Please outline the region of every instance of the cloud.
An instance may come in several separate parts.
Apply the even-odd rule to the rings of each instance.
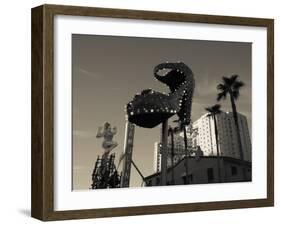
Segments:
[[[87,69],[83,68],[79,66],[74,66],[74,69],[73,69],[75,73],[78,73],[80,75],[87,76],[93,78],[97,80],[97,79],[101,79],[101,76],[100,76],[95,73],[94,73]]]

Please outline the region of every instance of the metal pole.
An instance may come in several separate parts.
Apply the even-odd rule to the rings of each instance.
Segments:
[[[132,164],[135,168],[141,177],[144,182],[145,178],[139,169],[136,165],[132,159]]]
[[[187,133],[186,129],[186,125],[184,125],[183,129],[184,133],[184,137],[185,151],[185,164],[186,178],[185,183],[188,184],[189,184],[188,169],[188,161],[189,155],[187,147],[187,136],[186,132]]]
[[[171,128],[171,134],[170,132],[171,140],[171,160],[172,176],[172,180],[171,184],[174,184],[175,183],[174,170],[174,130],[175,129]]]
[[[131,122],[126,122],[125,140],[124,151],[124,155],[123,166],[121,182],[121,187],[129,187],[130,179],[132,155],[133,150],[134,134],[135,128],[134,124],[130,123]]]
[[[217,159],[218,175],[218,182],[220,183],[222,182],[221,175],[220,160],[220,154],[219,141],[217,125],[216,115],[214,113],[213,116],[215,131],[216,144],[217,152]]]
[[[162,142],[161,157],[161,185],[163,186],[167,185],[167,155],[168,151],[167,148],[168,130],[168,120],[165,120],[162,124],[162,133],[161,140],[162,138],[161,144]]]

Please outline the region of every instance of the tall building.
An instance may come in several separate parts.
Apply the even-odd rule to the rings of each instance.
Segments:
[[[169,134],[167,145],[168,150],[167,163],[167,167],[171,167],[171,166],[176,164],[185,157],[186,153],[185,154],[184,138],[182,133],[178,132],[174,134],[174,152],[172,152],[172,144],[171,137]],[[192,156],[202,156],[203,154],[202,150],[200,148],[196,143],[196,132],[195,132],[191,130],[193,129],[187,128],[187,150],[189,155]],[[155,142],[154,147],[154,171],[156,172],[160,172],[161,170],[161,143],[157,142]],[[173,158],[173,163],[172,161]]]
[[[213,118],[208,116],[208,114],[205,114],[197,120],[189,125],[186,130],[187,132],[187,145],[190,156],[198,155],[209,156],[216,156],[217,154],[215,131]],[[221,156],[230,157],[237,159],[241,159],[240,158],[236,129],[232,113],[230,112],[223,112],[216,116],[217,120],[218,134],[218,143],[219,151]],[[243,152],[245,161],[251,162],[251,140],[246,117],[238,112],[238,120]],[[174,134],[174,164],[180,161],[185,156],[184,141],[184,136],[183,132]],[[161,168],[161,143],[156,142],[154,148],[154,171],[159,172]],[[171,141],[169,136],[168,141],[168,157],[167,164],[169,168],[172,164],[171,159]]]
[[[234,157],[232,158],[240,159],[238,143],[236,129],[232,112],[223,112],[216,116],[217,120],[218,136],[218,144],[220,155],[223,156]],[[197,136],[193,136],[193,142],[197,145],[199,145],[206,156],[213,156],[217,154],[216,142],[215,133],[214,122],[213,118],[206,115],[201,116],[198,120],[194,122],[192,126],[192,130],[196,132]],[[245,161],[251,161],[251,140],[246,117],[243,115],[238,113],[238,120],[241,139],[244,158]]]

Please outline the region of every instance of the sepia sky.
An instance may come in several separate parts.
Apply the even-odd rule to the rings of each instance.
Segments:
[[[96,138],[97,128],[107,121],[113,126],[117,126],[118,131],[114,139],[119,145],[112,151],[116,153],[116,165],[123,150],[125,127],[125,116],[124,107],[133,97],[137,93],[147,88],[169,92],[165,86],[153,79],[153,69],[157,64],[168,61],[173,62],[181,61],[190,67],[194,74],[195,80],[195,90],[192,108],[192,120],[194,121],[205,113],[205,108],[216,103],[216,85],[221,81],[221,77],[238,74],[245,85],[241,91],[241,96],[237,103],[237,110],[247,116],[250,133],[251,133],[251,43],[204,41],[146,38],[103,36],[72,34],[72,41],[73,124],[73,189],[89,189],[91,184],[91,174],[98,155],[102,155],[103,151],[101,145],[103,140]],[[154,143],[160,139],[160,126],[152,129],[148,129],[136,127],[133,155],[134,161],[145,177],[153,173],[153,161]],[[130,186],[141,186],[141,179],[132,166]],[[223,111],[231,111],[230,100],[221,101]]]

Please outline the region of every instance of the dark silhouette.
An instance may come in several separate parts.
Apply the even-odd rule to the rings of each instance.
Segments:
[[[208,117],[212,117],[214,121],[215,133],[216,144],[217,154],[217,158],[218,176],[218,181],[219,183],[222,182],[221,177],[220,157],[218,138],[218,134],[217,123],[216,115],[221,113],[221,109],[220,111],[221,105],[217,104],[210,107],[206,108],[206,110],[209,114],[208,113]]]
[[[179,119],[174,121],[174,122],[178,122],[179,123],[179,127],[175,128],[175,130],[179,130],[183,132],[184,134],[184,140],[185,156],[185,167],[186,171],[185,184],[189,184],[188,169],[188,159],[189,155],[187,141],[187,135],[186,126],[189,125],[190,122],[187,123],[185,118],[184,115],[181,119],[180,117]]]
[[[239,98],[240,94],[240,88],[244,86],[243,82],[238,80],[239,75],[233,75],[230,77],[222,77],[222,83],[221,83],[217,86],[217,90],[219,91],[217,98],[217,102],[223,99],[226,99],[227,95],[229,95],[231,103],[233,115],[234,120],[236,129],[238,145],[240,157],[241,160],[244,160],[243,150],[242,145],[239,127],[238,119],[237,110],[235,102]],[[243,170],[244,179],[246,179],[246,173],[244,169]]]
[[[127,113],[129,122],[136,124],[138,126],[146,128],[153,128],[169,119],[171,117],[176,114],[182,119],[184,118],[189,125],[191,112],[192,100],[195,84],[193,73],[189,67],[181,62],[177,63],[161,63],[154,68],[154,75],[155,79],[169,87],[170,93],[166,94],[150,89],[144,89],[140,94],[136,94],[130,102],[126,106]]]
[[[168,128],[168,119],[177,113],[180,123],[183,127],[185,139],[186,159],[187,161],[187,148],[186,127],[190,122],[191,109],[192,105],[192,100],[195,84],[193,73],[189,67],[182,62],[172,63],[165,62],[157,65],[154,69],[154,77],[159,81],[169,87],[170,93],[167,95],[151,89],[144,89],[141,93],[134,96],[133,100],[128,103],[126,107],[129,122],[133,123],[141,127],[148,128],[153,128],[162,123],[161,141],[162,145],[161,164],[161,185],[166,185],[167,173],[167,150]],[[188,174],[185,175],[188,181]]]
[[[175,129],[174,129],[170,126],[168,130],[168,136],[170,136],[171,140],[171,163],[172,175],[172,179],[170,184],[173,185],[175,184],[174,165],[174,155],[175,157],[174,152],[174,135]]]
[[[92,181],[91,188],[94,189],[118,188],[120,187],[120,176],[118,173],[114,163],[115,155],[114,153],[108,156],[100,158],[99,155],[97,158],[94,169],[92,175]]]

